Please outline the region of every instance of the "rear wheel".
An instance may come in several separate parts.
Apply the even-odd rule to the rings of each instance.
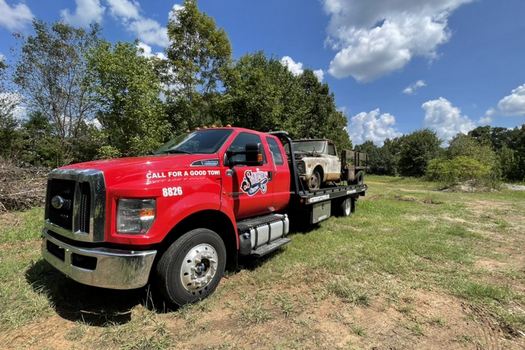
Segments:
[[[321,173],[319,169],[314,169],[313,173],[308,182],[308,186],[309,190],[319,190],[321,186],[322,178]]]
[[[161,293],[169,303],[180,306],[198,301],[213,293],[224,273],[226,260],[226,249],[223,241],[218,234],[208,229],[200,228],[188,232],[176,240],[164,253],[158,262],[156,270],[157,284]]]
[[[337,215],[341,217],[347,217],[351,215],[352,213],[353,199],[351,198],[347,198],[343,200],[342,200],[339,205],[337,209]]]
[[[361,185],[364,183],[364,173],[363,171],[359,171],[356,175],[356,184]]]

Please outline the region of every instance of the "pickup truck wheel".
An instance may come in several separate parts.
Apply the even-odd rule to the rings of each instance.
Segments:
[[[308,182],[308,186],[309,190],[316,190],[320,189],[322,180],[320,171],[318,169],[314,169],[313,173]]]
[[[157,265],[157,284],[162,294],[169,303],[180,306],[198,301],[213,293],[224,273],[226,260],[226,249],[223,241],[218,234],[208,229],[193,229],[177,239],[162,255]]]
[[[362,185],[364,182],[364,173],[363,171],[359,171],[356,175],[356,184],[358,185]]]

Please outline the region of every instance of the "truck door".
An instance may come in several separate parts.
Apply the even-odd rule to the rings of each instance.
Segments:
[[[328,176],[327,180],[339,180],[341,171],[341,162],[338,156],[337,155],[336,149],[334,144],[330,142],[328,142],[326,151],[328,160],[327,169]]]
[[[285,155],[285,151],[280,141],[276,137],[268,136],[266,138],[270,152],[273,161],[274,171],[272,178],[273,188],[273,205],[277,211],[281,210],[287,207],[290,199],[290,169]]]
[[[237,219],[266,214],[275,211],[272,199],[274,183],[273,178],[273,165],[268,155],[267,146],[262,142],[261,137],[257,134],[249,132],[241,132],[234,138],[227,151],[240,152],[244,150],[247,144],[262,144],[264,149],[263,158],[263,165],[257,166],[236,165],[226,170],[223,185],[224,186],[223,193],[234,203],[231,203]],[[241,154],[233,155],[235,161],[242,161],[245,155]]]

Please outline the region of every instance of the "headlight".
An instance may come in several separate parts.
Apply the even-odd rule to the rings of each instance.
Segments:
[[[121,199],[118,201],[117,216],[117,233],[134,234],[146,234],[152,225],[155,219],[156,209],[156,203],[155,199]]]

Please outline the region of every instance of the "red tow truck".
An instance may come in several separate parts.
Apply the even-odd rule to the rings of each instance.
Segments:
[[[42,246],[42,254],[46,261],[73,280],[91,286],[115,289],[133,289],[142,287],[152,281],[169,304],[182,305],[205,298],[215,290],[227,268],[235,269],[240,256],[262,257],[290,242],[287,236],[291,224],[315,224],[334,215],[348,216],[354,211],[357,198],[366,194],[366,184],[336,185],[311,192],[305,189],[298,176],[292,141],[286,132],[263,133],[241,128],[225,127],[201,129],[179,137],[165,145],[154,156],[95,161],[66,166],[52,171],[48,178]]]

